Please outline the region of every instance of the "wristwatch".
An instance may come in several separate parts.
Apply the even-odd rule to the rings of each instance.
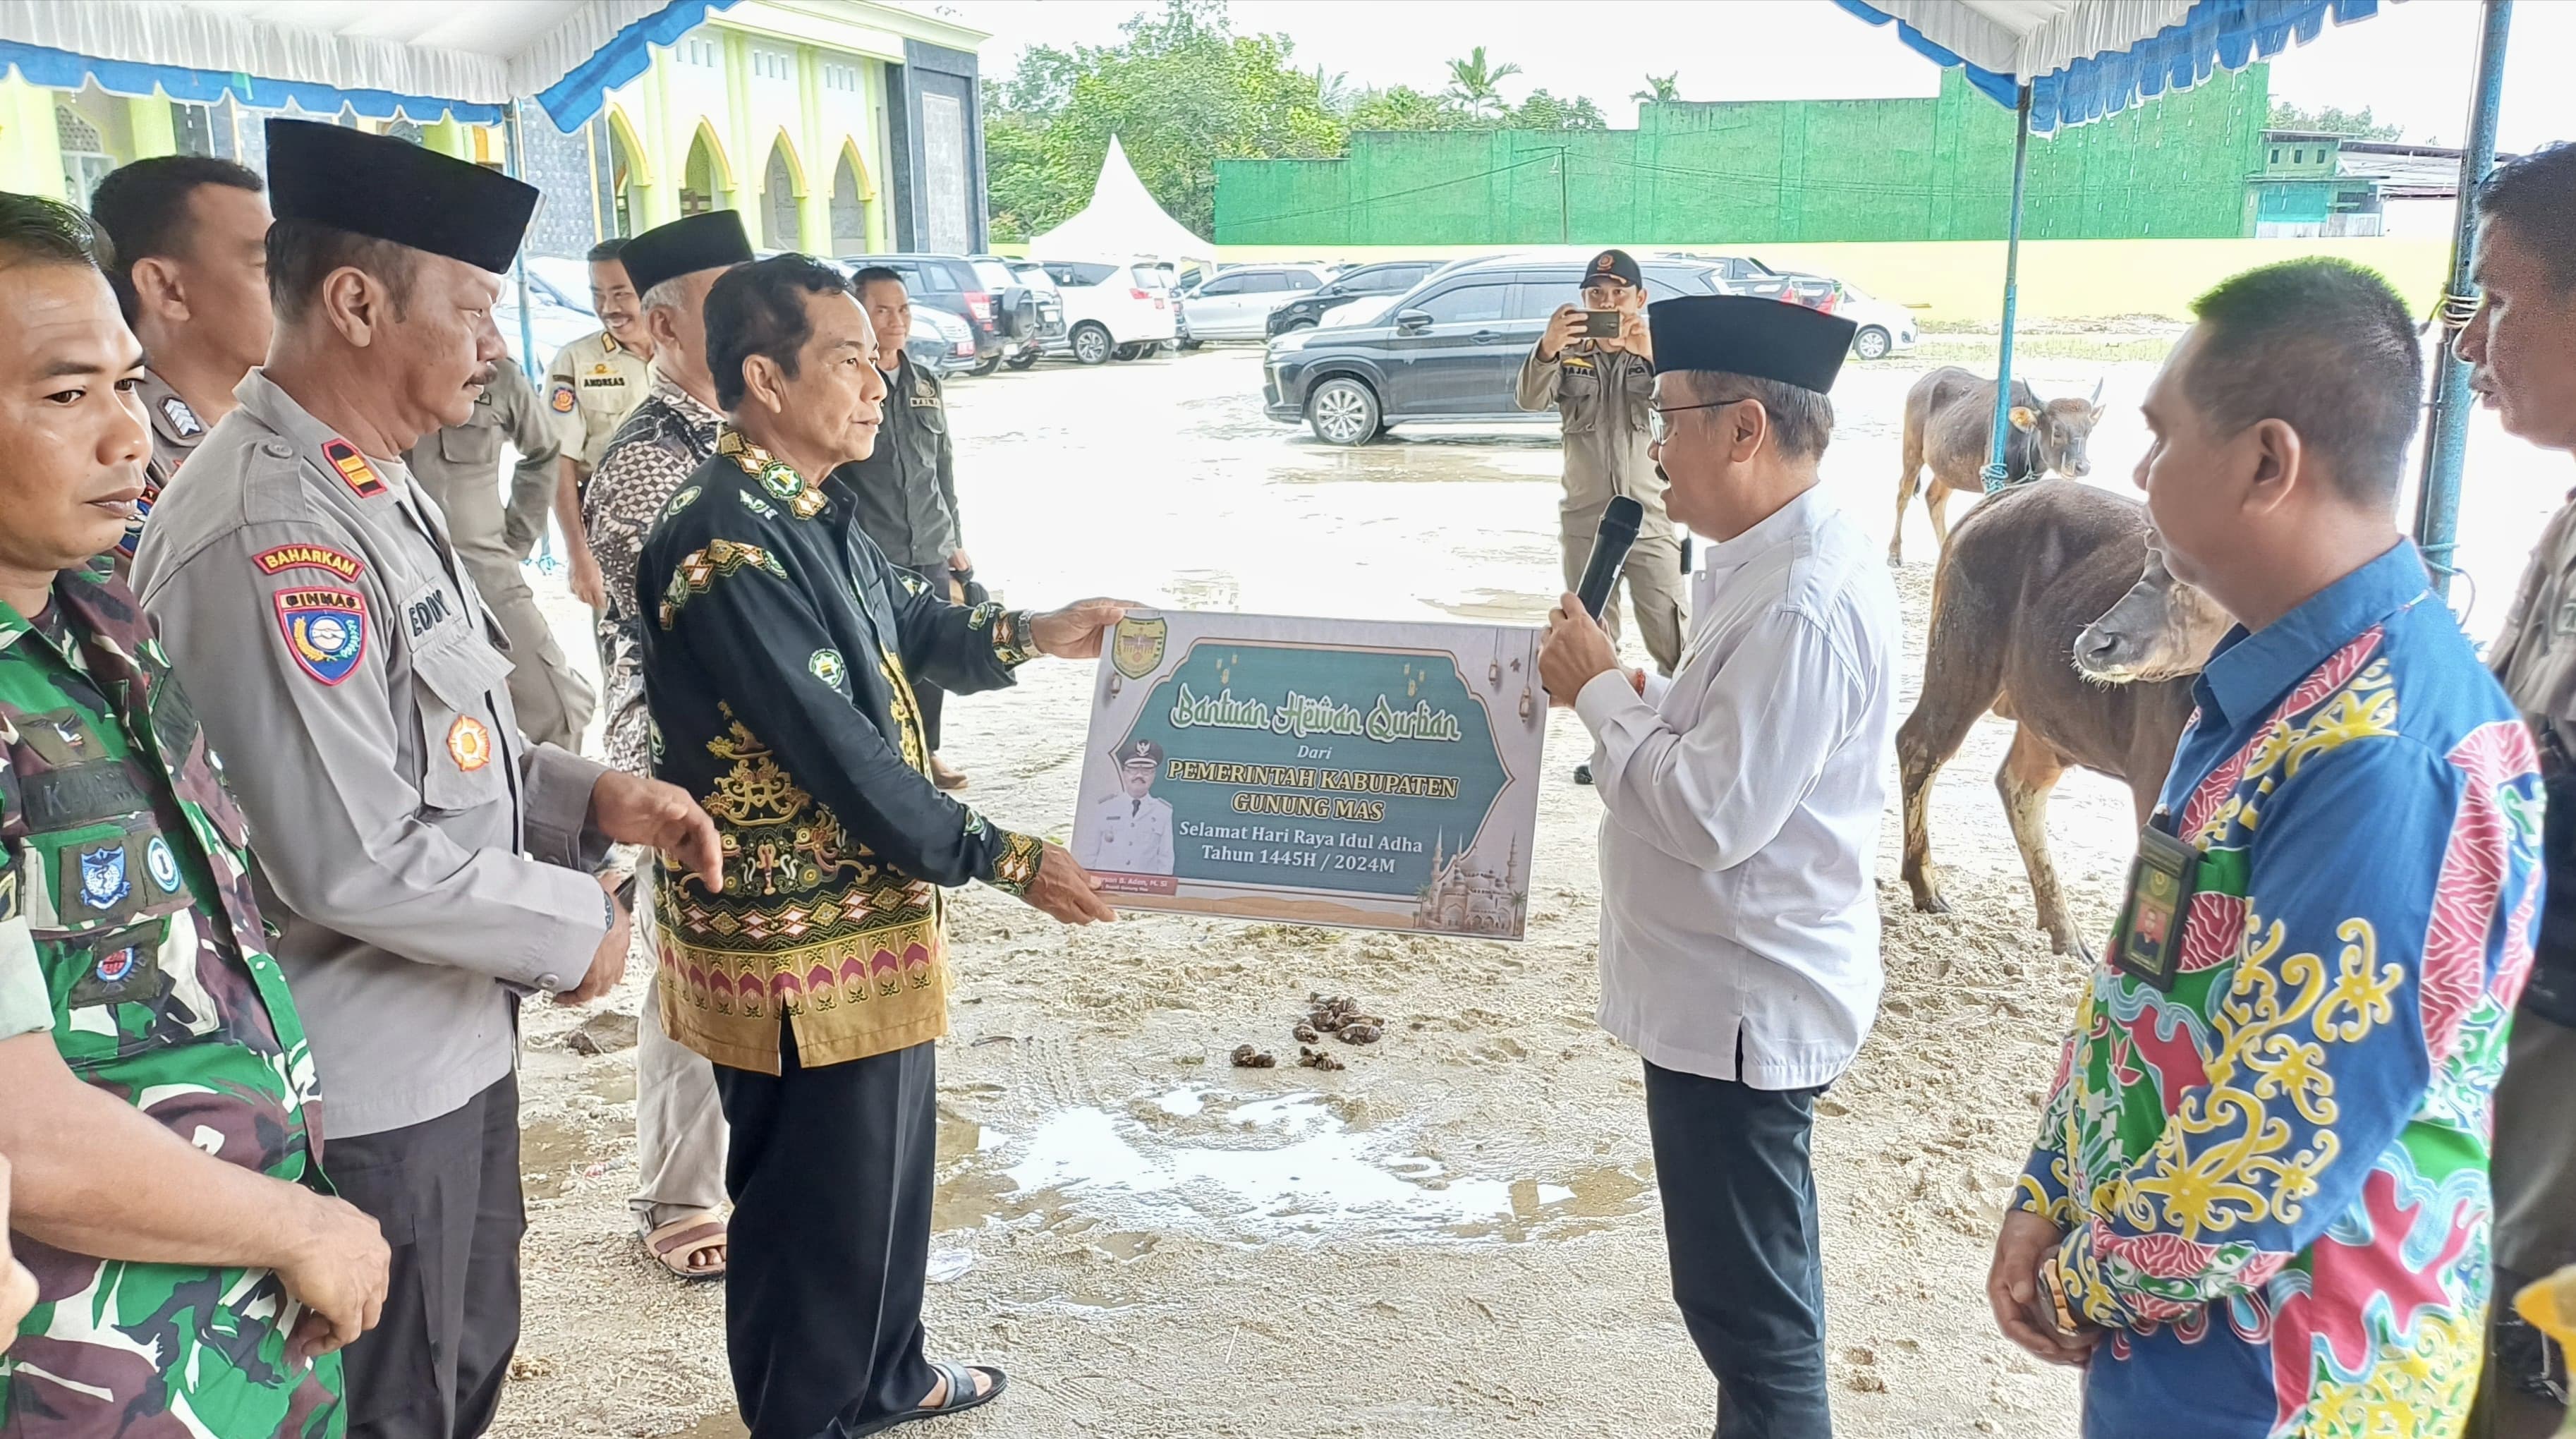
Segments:
[[[2043,1259],[2037,1274],[2037,1282],[2049,1301],[2054,1324],[2061,1336],[2072,1339],[2081,1333],[2080,1325],[2070,1309],[2058,1267],[2053,1259]]]

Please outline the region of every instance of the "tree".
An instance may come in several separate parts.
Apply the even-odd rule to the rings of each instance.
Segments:
[[[1468,128],[1480,122],[1447,99],[1427,94],[1405,85],[1364,91],[1342,114],[1349,130],[1416,131]]]
[[[1680,99],[1677,86],[1678,71],[1662,76],[1646,74],[1647,87],[1631,93],[1630,99],[1639,102],[1674,102]]]
[[[2360,140],[2393,141],[2402,137],[2402,126],[2396,123],[2376,123],[2369,106],[2353,113],[2331,106],[2311,111],[2286,101],[2274,101],[2268,128],[2337,134]]]
[[[1522,72],[1517,64],[1508,63],[1489,67],[1485,47],[1480,45],[1473,48],[1468,57],[1447,62],[1452,81],[1441,97],[1453,102],[1470,114],[1479,117],[1498,117],[1508,112],[1508,105],[1499,92],[1499,82]]]
[[[1607,129],[1606,117],[1587,96],[1562,101],[1542,88],[1535,90],[1521,105],[1506,116],[1506,128],[1526,130]]]

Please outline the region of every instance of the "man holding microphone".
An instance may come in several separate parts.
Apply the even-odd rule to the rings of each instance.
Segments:
[[[1718,1439],[1826,1439],[1829,1433],[1817,1208],[1808,1155],[1815,1096],[1848,1066],[1873,1020],[1882,980],[1872,879],[1897,685],[1897,607],[1892,585],[1861,530],[1815,491],[1832,424],[1829,391],[1855,328],[1849,321],[1759,297],[1693,296],[1652,305],[1652,457],[1669,477],[1671,514],[1709,542],[1694,584],[1691,640],[1670,680],[1620,670],[1611,638],[1571,593],[1552,617],[1538,664],[1552,704],[1572,704],[1597,743],[1591,759],[1606,812],[1600,833],[1602,1026],[1640,1052],[1676,1298],[1694,1341],[1719,1382]]]

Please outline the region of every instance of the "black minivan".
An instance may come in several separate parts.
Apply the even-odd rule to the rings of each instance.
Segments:
[[[1271,337],[1318,324],[1323,314],[1336,306],[1364,297],[1400,293],[1414,287],[1445,263],[1437,260],[1396,260],[1363,265],[1341,272],[1319,290],[1304,294],[1269,312],[1266,334]]]
[[[1380,320],[1363,325],[1297,330],[1272,340],[1265,362],[1265,410],[1274,420],[1308,423],[1318,438],[1332,445],[1364,445],[1397,424],[1411,421],[1554,422],[1554,411],[1520,412],[1514,400],[1518,371],[1559,306],[1579,301],[1581,262],[1506,256],[1469,264],[1437,274],[1394,303]],[[1710,260],[1656,257],[1641,262],[1650,299],[1729,293],[1722,274]]]

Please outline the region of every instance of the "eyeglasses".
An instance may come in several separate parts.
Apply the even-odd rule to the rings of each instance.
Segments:
[[[1746,397],[1688,405],[1653,408],[1649,415],[1650,441],[1656,444],[1665,443],[1673,424],[1665,418],[1669,415],[1688,411],[1722,407],[1739,403],[1752,397]]]

